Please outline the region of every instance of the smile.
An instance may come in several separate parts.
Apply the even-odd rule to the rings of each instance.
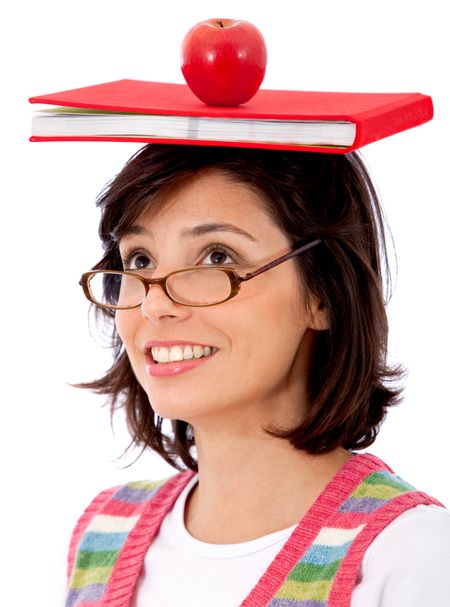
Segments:
[[[180,342],[172,341],[170,342],[154,341],[147,343],[145,347],[146,369],[148,375],[155,377],[165,377],[174,376],[185,373],[205,364],[214,358],[214,355],[218,352],[218,348],[208,345],[196,344],[192,342]]]
[[[152,347],[150,351],[154,362],[158,364],[163,364],[180,361],[187,360],[199,359],[203,357],[209,357],[217,351],[218,349],[210,346],[192,345],[176,345],[169,347]]]

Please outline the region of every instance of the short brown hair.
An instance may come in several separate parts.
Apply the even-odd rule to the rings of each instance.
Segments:
[[[389,269],[386,251],[384,218],[376,192],[359,153],[336,154],[174,145],[148,145],[135,154],[101,193],[96,202],[101,209],[100,235],[104,249],[104,256],[94,269],[122,269],[118,243],[122,233],[151,205],[193,178],[209,170],[218,170],[259,193],[275,223],[287,234],[293,245],[300,240],[320,238],[323,242],[295,259],[308,292],[317,296],[328,311],[329,329],[317,333],[308,380],[309,410],[299,426],[288,430],[264,429],[270,434],[289,441],[294,447],[314,454],[327,452],[339,447],[350,449],[364,448],[373,443],[388,407],[400,402],[402,367],[390,368],[386,362],[388,327],[383,286],[389,287]],[[193,470],[198,467],[191,450],[196,441],[190,426],[186,421],[172,420],[173,437],[162,432],[162,419],[155,415],[148,397],[136,379],[123,346],[115,328],[113,311],[97,308],[97,318],[106,330],[113,348],[114,363],[101,379],[78,385],[106,395],[113,410],[124,406],[133,444],[153,449],[178,470],[184,465]]]

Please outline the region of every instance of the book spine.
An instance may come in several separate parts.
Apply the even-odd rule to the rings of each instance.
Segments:
[[[352,146],[346,150],[348,152],[389,136],[424,123],[432,119],[433,115],[433,105],[431,97],[419,94],[413,94],[410,103],[406,105],[404,101],[392,104],[381,111],[367,112],[352,117],[356,125],[356,135],[355,140]]]

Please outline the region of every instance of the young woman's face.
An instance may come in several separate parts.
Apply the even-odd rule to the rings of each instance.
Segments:
[[[159,286],[152,286],[141,308],[116,312],[116,325],[137,379],[147,394],[156,413],[164,418],[185,420],[194,426],[207,423],[239,424],[253,416],[261,422],[298,423],[302,413],[297,409],[305,396],[308,363],[316,329],[324,328],[325,318],[313,299],[307,312],[304,288],[292,259],[242,284],[237,296],[219,305],[208,307],[186,307],[171,301]],[[209,172],[192,180],[161,204],[140,218],[132,231],[120,240],[120,250],[126,269],[154,268],[153,277],[159,277],[182,268],[205,265],[232,266],[242,275],[288,252],[291,248],[288,239],[268,215],[260,198],[247,186],[236,182],[220,172]],[[169,356],[179,358],[181,353],[191,359],[172,362],[155,362],[155,357],[162,361]]]

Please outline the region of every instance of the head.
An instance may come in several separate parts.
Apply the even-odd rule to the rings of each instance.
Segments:
[[[232,264],[241,276],[287,253],[300,243],[321,239],[320,244],[245,283],[236,297],[214,307],[184,307],[170,300],[159,287],[152,286],[141,307],[124,311],[98,309],[99,321],[107,321],[114,350],[114,364],[103,378],[85,385],[109,396],[113,408],[124,406],[134,443],[154,449],[175,466],[197,467],[191,451],[196,424],[229,419],[230,410],[255,420],[250,403],[257,403],[261,426],[269,434],[311,453],[325,453],[339,447],[357,449],[372,444],[388,407],[399,400],[399,389],[388,385],[399,378],[400,371],[386,365],[387,323],[382,285],[385,250],[383,218],[374,188],[359,156],[192,146],[146,146],[131,159],[97,199],[103,215],[99,229],[105,252],[96,269],[121,270],[125,253],[137,251],[132,263],[154,264],[156,277],[185,267],[208,263]],[[153,340],[188,341],[214,347],[214,354],[193,371],[166,378],[149,376],[144,364],[146,343]],[[213,233],[191,228],[212,223],[231,224],[247,234],[228,232]],[[279,402],[298,403],[298,409],[273,411],[278,395]],[[173,435],[162,434],[162,418],[172,418]]]

